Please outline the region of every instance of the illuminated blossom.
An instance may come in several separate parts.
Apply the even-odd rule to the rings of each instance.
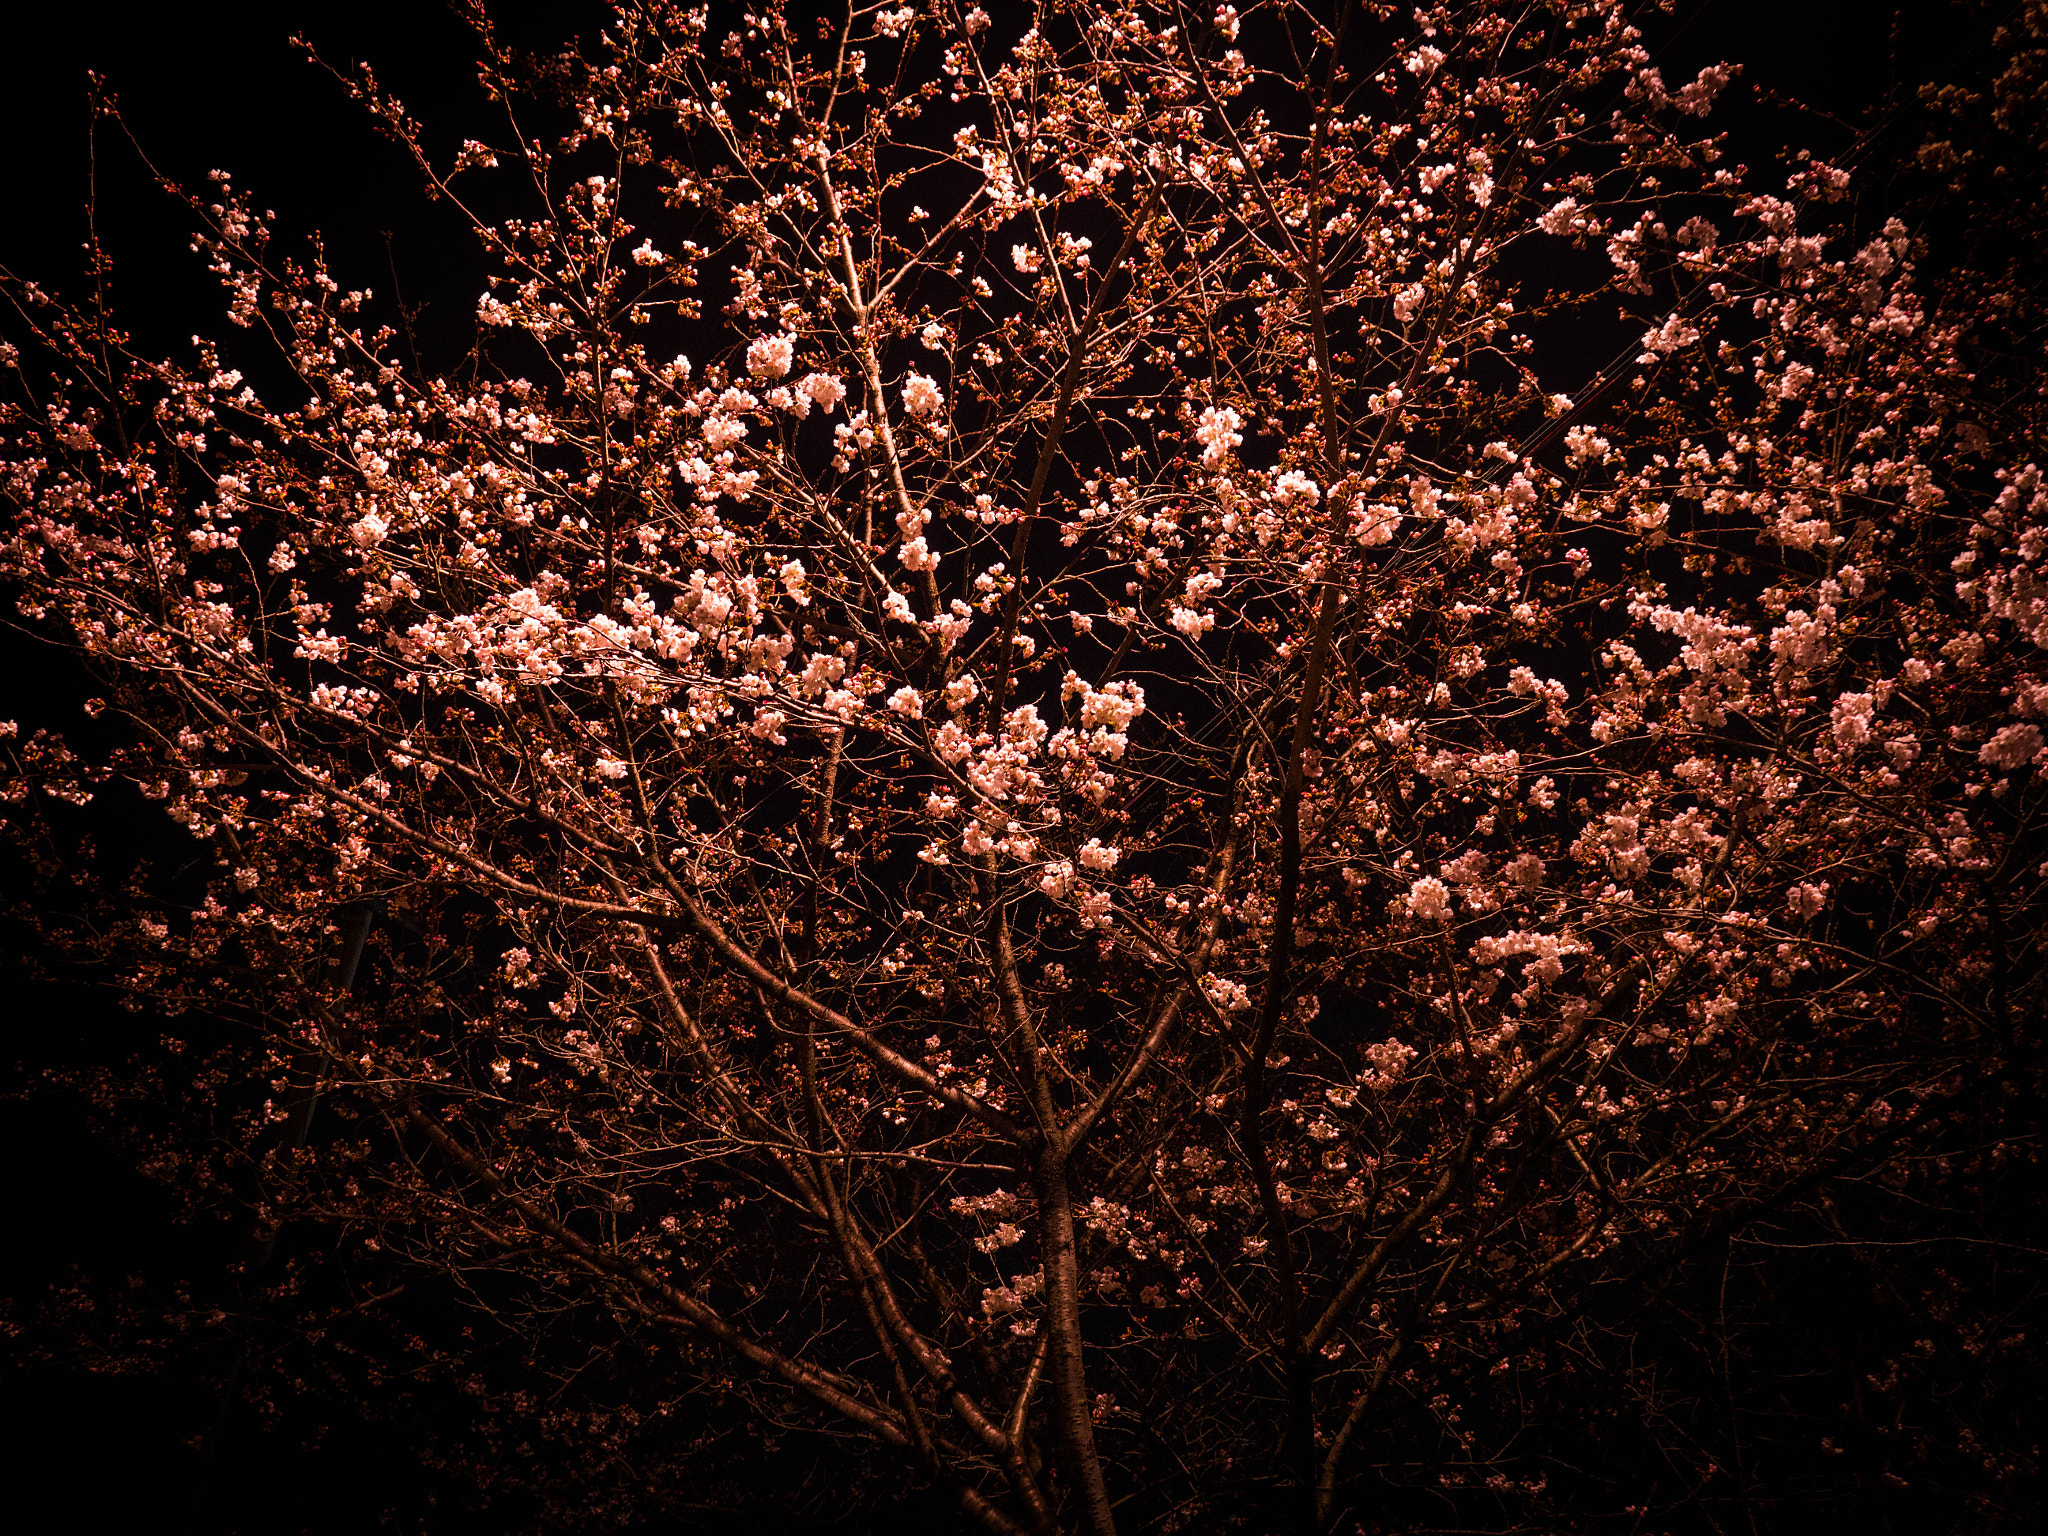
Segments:
[[[757,338],[748,345],[746,360],[748,372],[756,378],[783,378],[790,372],[794,358],[794,342],[790,336],[777,334]]]
[[[1242,444],[1242,419],[1234,409],[1209,406],[1203,409],[1195,430],[1195,437],[1203,446],[1202,461],[1205,467],[1216,468],[1226,461],[1232,451]]]
[[[943,398],[935,381],[927,376],[913,373],[908,376],[903,389],[902,396],[905,409],[910,415],[920,417],[932,414],[942,406]]]
[[[1415,880],[1405,898],[1406,907],[1411,914],[1425,922],[1441,922],[1449,915],[1449,889],[1441,880],[1431,875]]]

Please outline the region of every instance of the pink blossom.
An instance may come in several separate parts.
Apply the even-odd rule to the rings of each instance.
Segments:
[[[1978,754],[1979,760],[1989,766],[2003,770],[2015,769],[2035,760],[2043,751],[2043,734],[2038,726],[2027,723],[2005,726],[1981,747]]]
[[[1871,723],[1874,706],[1873,696],[1868,693],[1841,694],[1831,710],[1832,733],[1837,746],[1848,751],[1871,741]]]
[[[1361,497],[1354,505],[1352,516],[1352,536],[1359,544],[1366,547],[1377,547],[1391,542],[1396,535],[1401,521],[1401,514],[1398,508],[1383,502],[1367,502]]]
[[[1105,846],[1098,838],[1090,838],[1076,856],[1082,866],[1093,871],[1104,872],[1114,869],[1120,857],[1120,850],[1114,846]]]
[[[1672,104],[1680,111],[1703,117],[1708,114],[1716,97],[1730,82],[1738,69],[1724,64],[1714,64],[1703,68],[1693,81],[1678,90],[1671,98]]]
[[[1232,451],[1242,443],[1242,419],[1234,409],[1209,406],[1204,408],[1195,430],[1195,437],[1203,446],[1202,461],[1205,467],[1213,469],[1224,463]]]
[[[1537,226],[1545,233],[1557,236],[1577,233],[1585,227],[1587,221],[1579,215],[1579,205],[1576,198],[1566,196],[1551,207],[1537,219]]]
[[[1369,1091],[1382,1092],[1391,1087],[1403,1074],[1419,1053],[1414,1048],[1394,1038],[1365,1047],[1364,1054],[1370,1068],[1356,1075],[1358,1083]]]
[[[808,398],[821,409],[829,411],[837,407],[847,396],[846,386],[838,376],[827,373],[812,372],[805,375],[796,387],[801,394]]]
[[[1287,470],[1275,478],[1274,488],[1276,496],[1284,502],[1299,501],[1313,503],[1319,499],[1320,491],[1314,480],[1299,471]]]
[[[914,417],[922,417],[932,414],[940,408],[943,402],[942,394],[934,380],[921,374],[911,373],[906,380],[902,394],[905,410]]]
[[[791,369],[794,357],[794,339],[784,334],[761,336],[752,341],[747,348],[746,361],[748,372],[756,378],[781,378],[787,376]]]
[[[1408,912],[1426,922],[1441,922],[1449,916],[1449,890],[1441,880],[1432,876],[1426,876],[1414,881],[1405,899]]]

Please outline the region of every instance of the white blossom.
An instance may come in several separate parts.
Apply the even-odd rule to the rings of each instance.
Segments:
[[[927,416],[938,410],[944,401],[936,381],[929,377],[911,372],[903,386],[902,397],[905,410],[914,417]]]

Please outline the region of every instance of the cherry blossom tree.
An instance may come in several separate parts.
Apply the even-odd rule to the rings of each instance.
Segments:
[[[106,943],[136,999],[252,1021],[242,1075],[271,1082],[219,1155],[256,1183],[262,1223],[319,1222],[391,1259],[519,1285],[500,1322],[592,1309],[785,1422],[865,1437],[991,1532],[1172,1528],[1265,1482],[1293,1529],[1367,1515],[1390,1421],[1426,1423],[1444,1479],[1529,1503],[1475,1401],[1525,1388],[1584,1299],[1840,1176],[1890,1167],[1933,1126],[2017,1082],[2039,1012],[2048,519],[2034,392],[1984,388],[1974,339],[2024,303],[1996,270],[1945,288],[1924,275],[1927,233],[1860,200],[1856,167],[1805,156],[1785,175],[1736,164],[1711,115],[1736,65],[1666,79],[1625,4],[880,6],[714,12],[640,0],[534,92],[474,16],[502,135],[447,157],[367,70],[347,82],[493,264],[468,366],[423,371],[314,250],[284,251],[254,198],[222,175],[190,207],[230,325],[177,359],[143,356],[104,313],[17,285],[4,446],[6,581],[28,626],[81,659],[119,749],[88,762],[47,731],[10,741],[12,820],[30,837],[38,800],[130,782],[206,849],[213,874],[196,902],[131,905]]]

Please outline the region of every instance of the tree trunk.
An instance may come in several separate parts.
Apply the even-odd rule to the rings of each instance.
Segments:
[[[1080,1503],[1083,1529],[1091,1536],[1114,1536],[1115,1524],[1093,1433],[1092,1405],[1087,1387],[1080,1326],[1078,1253],[1063,1150],[1048,1147],[1035,1170],[1044,1263],[1044,1326],[1049,1330],[1047,1376],[1059,1461]]]

